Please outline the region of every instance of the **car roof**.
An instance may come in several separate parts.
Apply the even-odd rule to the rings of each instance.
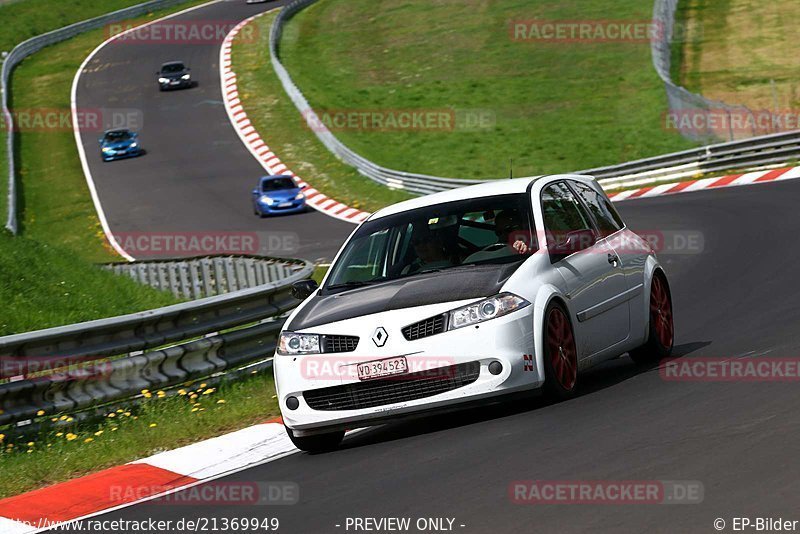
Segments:
[[[104,135],[115,133],[133,133],[133,131],[129,129],[121,128],[117,128],[119,129],[115,129],[105,130]]]
[[[271,180],[286,178],[292,179],[294,181],[292,176],[288,175],[268,175],[260,178],[260,181],[263,182]]]
[[[431,194],[397,203],[377,211],[368,219],[370,220],[423,207],[455,201],[481,197],[507,194],[524,193],[532,183],[537,182],[545,183],[565,178],[585,180],[594,180],[592,176],[569,174],[558,174],[556,175],[545,175],[520,178],[492,180],[479,184]]]
[[[169,61],[162,64],[162,68],[167,66],[178,65],[184,65],[184,63],[185,62],[176,60],[174,61]]]

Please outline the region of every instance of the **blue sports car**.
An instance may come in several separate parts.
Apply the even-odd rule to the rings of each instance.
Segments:
[[[285,175],[273,175],[260,178],[258,185],[252,192],[254,214],[262,217],[273,214],[285,213],[286,214],[306,211],[306,198],[292,177]]]
[[[107,130],[99,140],[102,158],[105,162],[131,157],[136,157],[144,154],[138,142],[138,134],[128,129]]]

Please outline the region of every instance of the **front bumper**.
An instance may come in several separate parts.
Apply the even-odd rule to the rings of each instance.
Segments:
[[[101,156],[104,161],[111,161],[135,157],[142,155],[142,148],[136,148],[123,151],[118,151],[112,154],[101,151]]]
[[[306,203],[305,198],[301,200],[292,200],[285,203],[277,203],[272,205],[268,205],[261,202],[256,202],[256,209],[261,215],[284,214],[290,214],[302,212],[306,210]],[[289,204],[285,206],[281,204]]]
[[[177,79],[179,80],[172,80],[168,82],[159,82],[159,85],[162,90],[178,89],[190,87],[192,86],[193,82],[191,79],[187,80]]]
[[[429,311],[398,310],[334,323],[313,329],[307,333],[360,335],[359,344],[355,352],[300,356],[275,356],[274,366],[279,403],[285,424],[299,436],[384,423],[401,418],[458,408],[471,403],[485,401],[497,396],[540,387],[545,380],[541,360],[534,357],[533,305],[508,315],[481,323],[478,328],[471,327],[450,331],[407,342],[400,331],[402,327],[426,316]],[[477,377],[459,382],[456,387],[428,389],[424,396],[419,397],[421,387],[428,388],[425,383],[404,382],[404,375],[362,382],[354,373],[354,364],[405,355],[411,371],[429,369],[477,368]],[[320,389],[336,393],[340,399],[350,395],[349,409],[320,409]],[[386,327],[391,343],[378,349],[371,339],[372,332],[378,325]],[[285,402],[290,397],[298,398],[299,406],[292,411]],[[489,365],[498,362],[503,368],[497,375],[490,372]],[[363,384],[377,384],[367,396],[363,395]],[[445,310],[455,307],[451,304],[444,305]],[[451,370],[442,376],[451,377]]]

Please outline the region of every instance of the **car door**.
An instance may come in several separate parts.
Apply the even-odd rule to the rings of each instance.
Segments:
[[[629,334],[630,311],[625,295],[627,287],[620,260],[603,235],[599,232],[593,219],[582,202],[563,180],[544,186],[541,195],[541,204],[548,250],[553,265],[563,278],[577,336],[579,354],[583,358],[593,356],[625,340]],[[579,236],[583,241],[563,248],[570,240],[570,236]]]

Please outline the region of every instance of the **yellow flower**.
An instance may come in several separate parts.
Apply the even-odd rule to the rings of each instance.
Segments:
[[[157,424],[156,423],[152,423],[148,426],[151,428],[157,427]]]
[[[196,407],[195,407],[193,408],[192,408],[191,412],[196,412],[200,409]]]
[[[28,442],[27,445],[30,449],[30,447],[34,447],[35,443],[33,442]]]
[[[223,399],[219,399],[217,402],[217,404],[224,404],[226,401]]]
[[[51,418],[51,422],[57,422],[58,420],[58,418]]]
[[[77,437],[77,435],[72,433],[67,433],[66,436],[67,441],[72,441],[76,439]]]
[[[112,432],[117,430],[119,428],[117,427],[112,427],[111,430]]]
[[[141,389],[141,394],[144,395],[145,395],[150,392],[149,391],[148,389],[143,389],[142,391]]]
[[[180,396],[185,396],[187,393],[188,392],[184,389],[181,389],[177,391]]]
[[[69,417],[65,420],[68,422],[71,422],[75,420],[71,417]]]
[[[143,393],[144,398],[146,398],[148,399],[152,397],[152,394],[148,392],[147,393]]]
[[[63,436],[63,432],[58,432],[57,434],[56,432],[56,437],[60,437]]]
[[[200,389],[202,389],[206,388],[207,384],[205,383],[203,383],[199,385]]]
[[[84,440],[84,443],[89,443],[95,440],[93,438],[89,437]]]
[[[124,410],[123,409],[119,409],[118,408],[117,413],[123,413]]]
[[[163,391],[158,391],[157,394],[158,398],[164,398],[166,395],[167,394]]]
[[[45,413],[45,411],[43,410],[39,410],[36,415],[39,416],[43,416]]]
[[[5,434],[0,434],[0,443],[2,443],[3,442],[5,438]]]
[[[102,430],[100,430],[94,433],[95,436],[99,436],[103,434],[105,432]]]
[[[203,392],[203,395],[207,395],[211,394],[216,390],[213,388],[209,388]]]
[[[114,412],[107,414],[107,417],[112,418],[116,417],[116,414]]]
[[[34,450],[31,449],[27,450],[27,454],[31,454],[33,451]]]
[[[195,393],[192,393],[189,398],[193,400],[197,398],[199,396]]]
[[[123,415],[127,417],[130,417],[131,416],[131,412],[124,412],[124,414]]]
[[[68,416],[62,415],[59,419],[59,420],[64,421],[66,421],[67,417]]]

